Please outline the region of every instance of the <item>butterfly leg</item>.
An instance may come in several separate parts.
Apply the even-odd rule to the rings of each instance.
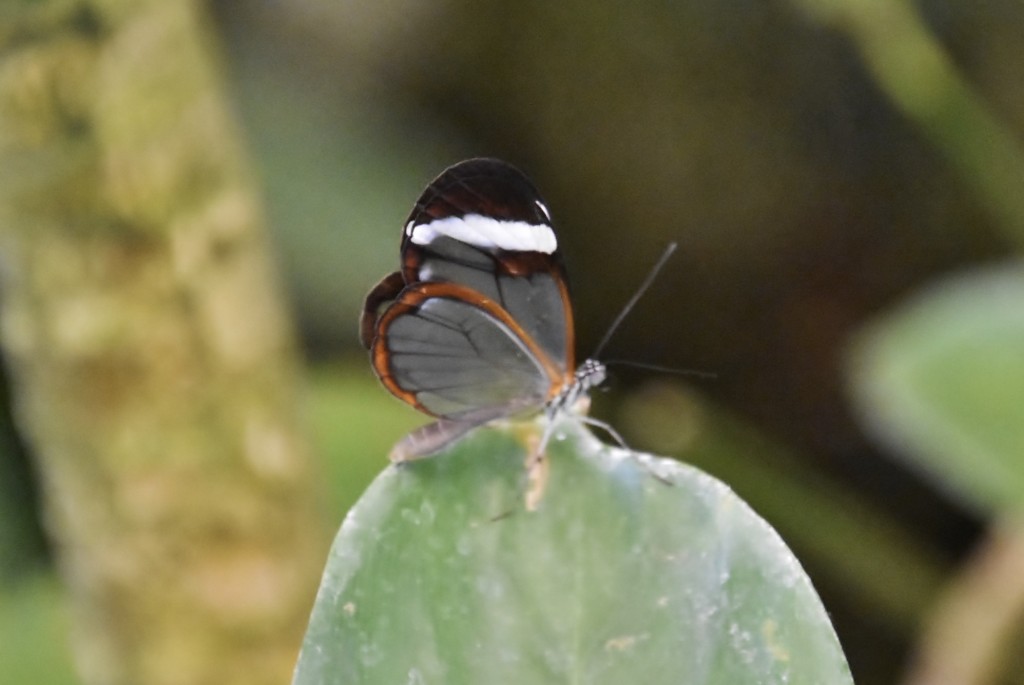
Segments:
[[[539,440],[534,437],[528,444],[526,467],[527,483],[527,488],[525,496],[525,506],[528,511],[535,511],[539,506],[541,500],[546,490],[550,469],[550,461],[547,456],[546,449],[554,432],[555,422],[549,419]]]
[[[609,423],[583,415],[579,415],[578,418],[585,424],[601,429],[613,438],[621,448],[626,450],[633,454],[628,445],[619,433]],[[642,461],[638,459],[635,460],[653,477],[660,482],[666,485],[675,485],[675,483],[655,471]]]
[[[628,445],[619,433],[609,423],[581,414],[576,417],[587,425],[601,429],[613,438],[621,448],[629,450]]]

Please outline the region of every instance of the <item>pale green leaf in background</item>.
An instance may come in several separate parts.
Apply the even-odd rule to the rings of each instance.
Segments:
[[[1016,263],[953,277],[931,287],[867,329],[852,350],[851,376],[853,395],[870,429],[883,441],[912,460],[948,490],[986,511],[1024,508],[1024,266]]]

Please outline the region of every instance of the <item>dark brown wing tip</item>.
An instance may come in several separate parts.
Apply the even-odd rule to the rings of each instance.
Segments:
[[[465,160],[449,167],[433,180],[424,191],[414,207],[407,222],[417,225],[441,218],[479,214],[500,220],[521,221],[537,225],[551,223],[541,194],[526,175],[516,167],[499,159],[482,157]]]

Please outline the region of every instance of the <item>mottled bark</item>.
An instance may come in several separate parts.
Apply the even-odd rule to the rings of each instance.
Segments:
[[[0,18],[0,260],[3,352],[14,379],[19,422],[38,459],[49,527],[75,607],[77,657],[86,683],[110,685],[280,683],[288,681],[316,586],[323,530],[311,503],[312,475],[299,423],[295,348],[273,272],[260,208],[214,68],[197,3],[180,0],[55,0],[7,4]]]

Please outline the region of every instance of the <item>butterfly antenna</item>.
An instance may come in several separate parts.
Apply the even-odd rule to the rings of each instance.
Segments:
[[[613,359],[602,361],[607,366],[626,366],[639,369],[682,376],[689,376],[706,379],[714,380],[718,378],[717,373],[693,369],[677,368],[628,360]]]
[[[639,300],[649,288],[668,260],[677,248],[677,243],[673,241],[667,247],[659,259],[640,286],[615,319],[593,352],[592,357],[596,359],[607,344],[617,329]]]

